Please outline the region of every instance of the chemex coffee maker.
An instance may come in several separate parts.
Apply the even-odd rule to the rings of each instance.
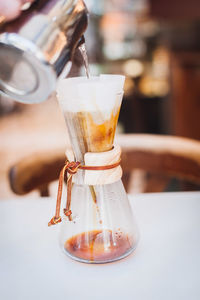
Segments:
[[[87,10],[82,0],[42,0],[34,2],[28,10],[24,11],[17,20],[1,25],[0,46],[0,88],[1,92],[20,102],[29,103],[40,102],[48,98],[52,91],[57,90],[57,97],[62,109],[68,129],[73,150],[66,154],[66,162],[60,173],[56,209],[55,214],[49,222],[49,226],[58,224],[62,221],[61,226],[60,245],[64,252],[72,258],[81,262],[92,263],[103,263],[115,261],[127,256],[135,249],[138,241],[138,232],[128,198],[121,180],[122,172],[120,165],[121,148],[113,143],[123,95],[124,76],[118,75],[101,75],[97,77],[80,77],[64,79],[70,70],[74,50],[84,42],[83,34],[87,26]],[[63,212],[60,216],[63,186],[66,182],[67,198]]]
[[[55,214],[49,223],[49,226],[62,222],[61,227],[60,243],[61,247],[67,255],[76,260],[89,263],[103,263],[115,261],[125,257],[131,253],[136,247],[138,240],[138,232],[128,198],[121,180],[122,172],[120,165],[121,150],[119,145],[114,144],[115,133],[123,95],[124,76],[118,75],[101,75],[98,77],[80,77],[64,79],[59,82],[57,89],[57,96],[63,112],[67,126],[73,151],[66,153],[67,158],[66,163],[60,174],[56,210]],[[60,213],[63,183],[66,179],[67,185],[67,198],[62,217]]]
[[[27,10],[23,11],[17,19],[10,22],[3,21],[0,24],[0,92],[20,102],[29,103],[36,103],[47,99],[50,94],[56,89],[57,78],[63,76],[64,79],[70,70],[72,62],[74,50],[84,42],[83,34],[87,27],[88,19],[86,6],[82,0],[35,0]]]

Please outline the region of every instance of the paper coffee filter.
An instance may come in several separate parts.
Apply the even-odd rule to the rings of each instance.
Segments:
[[[105,81],[109,82],[113,82],[116,86],[117,93],[121,93],[123,90],[125,80],[125,76],[121,75],[115,75],[105,74],[101,74],[100,77],[100,81],[106,82]]]
[[[114,109],[116,105],[120,106],[118,94],[123,92],[123,88],[124,82],[125,77],[120,75],[103,75],[103,74],[98,77],[92,77],[88,79],[87,77],[78,77],[66,79],[61,80],[58,85],[57,90],[58,98],[62,106],[63,110],[75,112],[82,111],[96,111],[105,112],[108,114]]]
[[[62,104],[70,104],[71,107],[71,103],[70,102],[74,101],[78,101],[80,97],[78,92],[77,87],[79,83],[83,83],[87,81],[89,79],[86,77],[75,77],[71,78],[63,79],[58,82],[57,89],[57,93],[59,101],[63,103]],[[97,81],[99,80],[99,77],[92,77],[90,80],[90,82]]]
[[[112,110],[115,106],[117,98],[116,85],[113,83],[108,82],[103,83],[101,81],[89,83],[80,84],[78,85],[79,97],[84,99],[81,102],[81,109],[84,111],[99,111],[103,112],[107,111],[112,111]]]

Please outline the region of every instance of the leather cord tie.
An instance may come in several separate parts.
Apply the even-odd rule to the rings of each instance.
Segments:
[[[99,171],[106,170],[107,170],[115,168],[120,165],[120,159],[119,161],[115,163],[110,165],[100,166],[87,166],[83,165],[82,166],[80,162],[72,162],[66,161],[66,162],[63,168],[60,173],[59,178],[58,190],[57,195],[56,209],[55,216],[49,221],[48,226],[54,225],[61,222],[62,220],[60,214],[61,200],[62,196],[63,184],[65,174],[67,174],[67,197],[66,208],[64,208],[64,213],[68,218],[70,222],[72,219],[71,215],[72,213],[70,209],[71,203],[72,180],[73,175],[77,173],[78,169],[96,171],[101,170]]]

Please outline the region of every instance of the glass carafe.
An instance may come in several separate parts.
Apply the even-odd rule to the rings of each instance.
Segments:
[[[128,255],[135,249],[138,239],[138,232],[128,198],[120,178],[116,181],[112,182],[108,181],[103,184],[86,184],[86,170],[78,170],[77,174],[73,176],[73,182],[71,194],[71,208],[72,214],[70,218],[65,216],[61,225],[60,244],[65,253],[72,258],[81,262],[94,263],[103,263],[115,261]],[[113,151],[113,145],[116,127],[118,119],[123,92],[123,84],[124,80],[123,76],[110,76],[86,79],[82,78],[64,79],[58,88],[58,98],[62,108],[68,129],[74,154],[74,160],[79,162],[85,166],[85,158],[88,153],[96,153],[97,160],[96,164],[98,164],[98,153]]]

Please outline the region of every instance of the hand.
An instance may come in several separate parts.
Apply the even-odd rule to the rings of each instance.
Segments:
[[[21,7],[22,7],[24,3],[28,2],[32,2],[35,0],[0,0],[0,16],[5,18],[6,22],[7,21],[17,18],[20,15],[21,11]]]

